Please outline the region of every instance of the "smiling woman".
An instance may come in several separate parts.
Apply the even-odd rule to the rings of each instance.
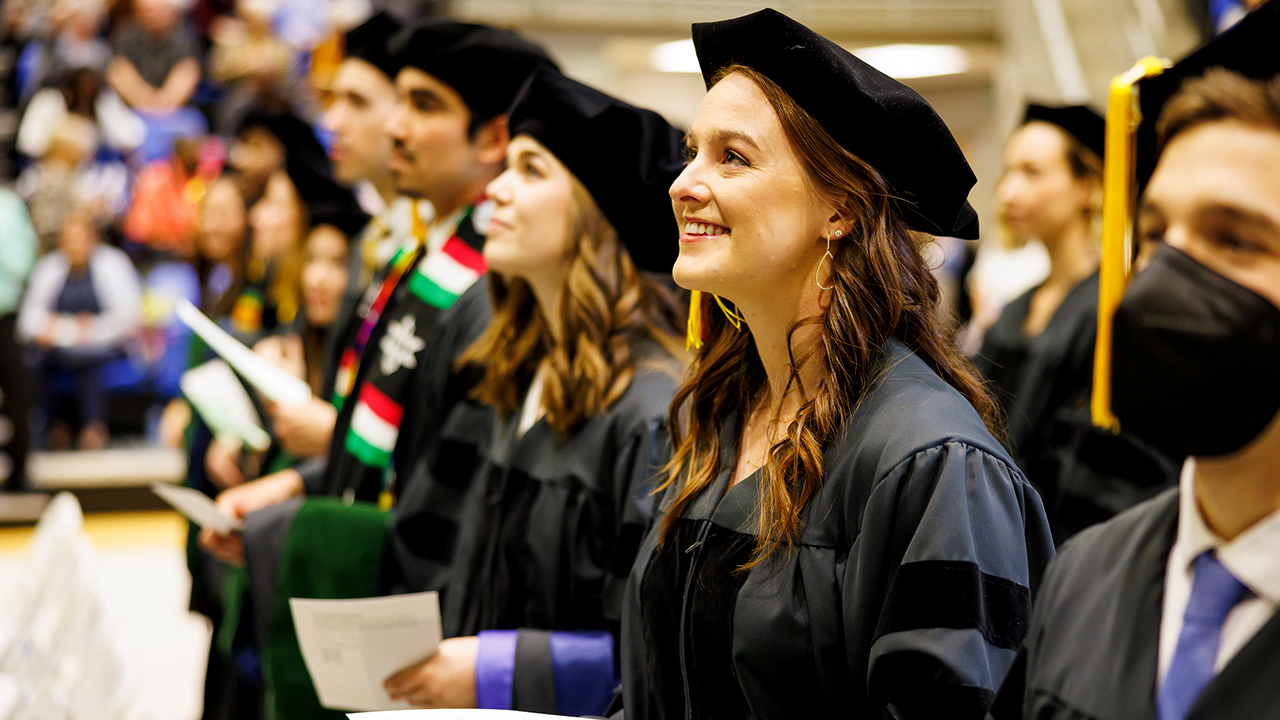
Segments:
[[[701,348],[671,407],[673,455],[655,525],[634,564],[623,616],[625,710],[628,718],[830,717],[983,718],[1021,640],[1035,588],[1052,548],[1039,498],[990,432],[998,427],[993,403],[938,321],[939,290],[913,241],[913,232],[975,237],[976,220],[965,198],[975,179],[944,123],[921,97],[784,15],[768,10],[733,20],[693,26],[693,38],[709,89],[687,136],[687,166],[669,192],[682,233],[674,279],[689,290],[715,294],[736,307],[723,313],[695,298],[688,342]]]

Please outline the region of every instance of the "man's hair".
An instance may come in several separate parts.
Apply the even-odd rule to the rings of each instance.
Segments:
[[[1204,123],[1231,120],[1280,131],[1280,74],[1268,80],[1252,80],[1236,72],[1217,67],[1209,70],[1202,76],[1186,82],[1183,86],[1165,105],[1156,126],[1158,156],[1174,137]]]

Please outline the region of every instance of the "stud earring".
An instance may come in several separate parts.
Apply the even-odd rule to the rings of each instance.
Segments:
[[[820,290],[827,291],[834,289],[834,284],[829,287],[822,285],[820,281],[820,273],[824,262],[829,258],[835,260],[830,250],[831,237],[827,235],[827,248],[815,271],[815,283]],[[841,236],[841,230],[835,230],[836,237]]]

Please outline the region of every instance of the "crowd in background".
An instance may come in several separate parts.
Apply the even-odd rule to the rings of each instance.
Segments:
[[[313,251],[307,241],[316,213],[334,212],[324,147],[314,143],[286,154],[281,145],[324,134],[315,121],[324,99],[318,94],[340,58],[340,34],[374,12],[367,0],[10,0],[0,9],[5,104],[18,120],[0,164],[0,469],[0,485],[11,490],[26,486],[25,459],[31,449],[102,449],[113,437],[179,445],[187,423],[177,381],[199,351],[172,312],[179,299],[188,299],[249,342],[303,320],[303,267],[310,256],[340,253],[322,236]],[[284,172],[285,154],[302,156],[314,172]],[[377,193],[363,192],[359,199],[369,212],[379,211]],[[350,224],[330,217],[328,227]]]

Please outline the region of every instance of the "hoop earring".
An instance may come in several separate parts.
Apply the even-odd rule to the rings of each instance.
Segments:
[[[820,278],[820,273],[823,263],[830,257],[834,262],[834,257],[830,250],[831,236],[826,236],[827,248],[815,271],[815,283],[820,290],[825,291],[829,291],[834,289],[835,285],[829,287],[821,285]],[[842,231],[836,229],[835,234],[837,238],[842,235]]]

